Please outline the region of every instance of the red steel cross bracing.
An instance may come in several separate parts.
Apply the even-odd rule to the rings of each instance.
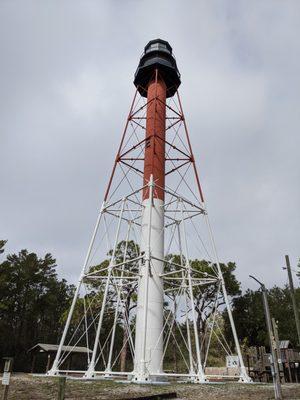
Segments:
[[[172,99],[178,110],[167,104],[166,94],[168,90],[164,81],[157,71],[149,83],[147,89],[147,100],[139,96],[138,89],[136,91],[130,109],[114,164],[105,195],[104,201],[108,201],[117,166],[120,163],[125,167],[143,177],[143,199],[147,198],[149,192],[146,186],[152,174],[156,187],[154,193],[154,197],[164,200],[165,178],[187,165],[192,164],[195,178],[195,182],[201,201],[204,202],[204,199],[201,187],[185,119],[183,112],[181,101],[178,91]],[[166,161],[170,161],[173,167],[166,170]],[[167,139],[167,133],[168,137],[174,133],[173,139]],[[166,121],[170,121],[170,125],[166,126]],[[180,173],[181,180],[186,180]],[[145,103],[139,106],[141,100]],[[175,145],[176,138],[180,139]],[[140,133],[136,133],[139,128]],[[135,163],[143,163],[138,165]]]

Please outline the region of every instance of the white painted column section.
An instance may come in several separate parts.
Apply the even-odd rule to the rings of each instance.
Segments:
[[[140,278],[138,290],[138,298],[136,322],[135,357],[134,376],[132,381],[139,382],[145,382],[153,380],[153,375],[162,372],[161,361],[163,354],[163,335],[161,334],[163,327],[163,284],[160,276],[163,272],[163,262],[154,259],[151,257],[164,258],[164,201],[153,197],[153,185],[149,198],[143,201],[143,209],[141,235],[141,251],[145,253],[144,263],[140,265]],[[149,184],[150,188],[152,184],[152,178]]]

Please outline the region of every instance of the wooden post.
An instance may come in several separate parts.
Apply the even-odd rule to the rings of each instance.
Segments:
[[[34,371],[36,359],[36,354],[34,353],[32,357],[31,372],[32,374]]]
[[[298,378],[298,373],[295,361],[294,364],[294,371],[295,379],[296,383],[299,383]]]
[[[284,374],[283,365],[281,357],[281,352],[279,339],[278,330],[277,324],[274,318],[272,318],[272,323],[274,335],[275,343],[276,347],[275,349],[277,357],[279,368],[281,381],[282,379],[283,383],[285,383],[285,379]]]
[[[68,357],[67,361],[67,365],[66,367],[67,371],[70,371],[72,362],[72,355],[71,353]]]
[[[64,400],[65,398],[65,389],[66,381],[66,377],[59,377],[58,380],[58,395],[57,400]]]
[[[9,385],[5,385],[4,388],[3,394],[3,398],[1,399],[6,400],[8,399],[8,397]]]
[[[3,400],[7,400],[8,396],[9,387],[11,372],[12,372],[13,358],[11,357],[4,357],[3,359],[5,362],[2,380],[2,384],[4,387],[3,396],[2,398]]]
[[[261,346],[260,345],[259,350],[260,366],[260,370],[261,378],[263,382],[267,382],[268,380],[266,372],[265,359],[265,347]]]
[[[49,352],[47,358],[46,373],[49,371],[51,362],[51,355]]]
[[[289,378],[289,382],[292,383],[292,377],[291,373],[290,362],[289,352],[288,350],[290,349],[285,349],[286,361],[287,366],[288,370]]]
[[[248,372],[249,377],[250,375],[251,370],[250,365],[250,358],[249,354],[246,355],[247,359],[247,362]]]

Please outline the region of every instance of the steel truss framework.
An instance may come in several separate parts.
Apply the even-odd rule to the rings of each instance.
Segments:
[[[144,152],[150,138],[145,139],[145,132],[147,100],[135,92],[102,206],[99,213],[56,356],[49,375],[75,373],[84,378],[127,376],[135,379],[134,355],[135,351],[135,336],[143,333],[135,331],[136,293],[140,278],[140,271],[148,264],[150,280],[155,258],[151,253],[151,238],[149,233],[147,251],[140,252],[141,221],[143,210],[142,191],[149,190],[151,203],[158,187],[152,176],[149,182],[143,182],[143,172]],[[213,346],[227,354],[233,354],[222,333],[219,306],[227,307],[236,353],[239,359],[240,381],[250,382],[245,368],[231,312],[230,305],[202,192],[178,91],[176,96],[167,100],[165,153],[166,165],[166,185],[163,189],[165,194],[164,209],[164,227],[162,232],[165,242],[165,257],[161,260],[164,264],[164,271],[160,276],[163,282],[165,304],[163,329],[160,334],[163,338],[162,372],[152,376],[146,374],[146,380],[183,379],[195,382],[204,382],[213,376],[206,373],[210,352]],[[84,345],[92,351],[86,355],[86,368],[82,370],[66,370],[65,363],[76,345]],[[169,364],[172,357],[176,357],[177,370],[173,371]],[[199,332],[199,318],[207,323],[204,331]],[[125,355],[127,367],[120,370],[120,359]],[[194,259],[205,260],[204,264],[195,263]],[[201,312],[197,307],[200,301],[203,307]],[[207,292],[211,294],[205,305]],[[145,370],[150,360],[145,360]],[[157,97],[150,101],[162,101]]]

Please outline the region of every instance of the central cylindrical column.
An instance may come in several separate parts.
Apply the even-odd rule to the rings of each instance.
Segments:
[[[147,96],[146,134],[146,135],[144,170],[144,185],[147,185],[152,174],[155,186],[153,197],[164,200],[165,165],[165,152],[166,108],[165,104],[166,100],[166,87],[165,82],[161,79],[155,79],[148,85]],[[144,201],[149,195],[149,188],[145,188],[143,195]]]
[[[163,265],[164,251],[164,198],[165,164],[166,98],[166,84],[162,79],[158,79],[156,74],[156,78],[149,83],[147,91],[147,109],[145,155],[144,168],[144,182],[146,186],[143,191],[143,208],[141,238],[141,250],[144,254],[144,261],[140,266],[140,279],[138,291],[138,298],[136,322],[135,361],[135,380],[140,381],[146,381],[150,375],[162,372],[163,342],[163,284],[160,276],[163,272]]]

